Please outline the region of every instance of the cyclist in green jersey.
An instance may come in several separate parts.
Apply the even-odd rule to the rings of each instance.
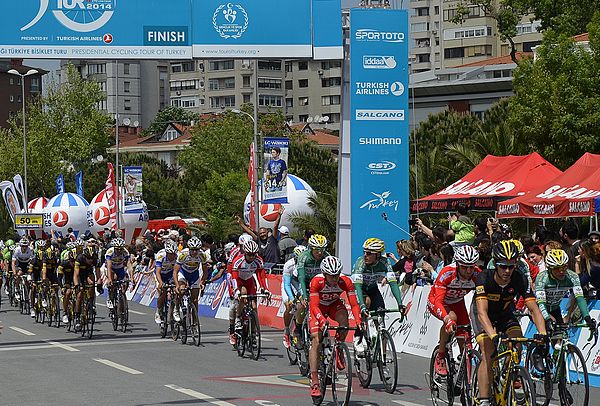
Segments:
[[[297,268],[298,278],[302,295],[296,314],[296,326],[294,339],[301,337],[301,328],[305,315],[305,310],[308,305],[308,299],[309,297],[307,288],[310,284],[313,277],[320,273],[320,266],[322,259],[330,255],[325,251],[328,243],[325,236],[318,234],[313,234],[308,241],[308,245],[309,249],[301,253],[298,258]]]
[[[13,250],[15,244],[13,240],[7,240],[1,253],[1,259],[3,262],[3,268],[6,274],[11,271],[12,250]],[[0,289],[2,288],[3,278],[0,277]],[[8,293],[6,290],[5,292],[7,295]]]
[[[537,302],[541,312],[546,322],[546,329],[552,332],[552,323],[559,325],[565,324],[561,311],[560,305],[561,301],[571,289],[582,315],[591,330],[594,330],[596,326],[595,320],[590,317],[586,301],[584,297],[582,288],[577,274],[567,268],[569,258],[566,252],[561,249],[552,249],[547,254],[545,260],[547,269],[539,274],[536,279],[535,292]]]

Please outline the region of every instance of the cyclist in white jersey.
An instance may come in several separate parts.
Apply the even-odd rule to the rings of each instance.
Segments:
[[[155,320],[157,324],[161,324],[165,316],[160,314],[160,311],[163,307],[167,292],[162,289],[164,284],[173,283],[173,271],[177,260],[178,248],[176,243],[171,240],[166,240],[164,244],[164,249],[160,250],[156,255],[155,269],[156,277],[158,284],[158,290],[160,294],[157,301],[157,310],[155,316]]]
[[[281,292],[282,292],[282,299],[285,306],[285,311],[283,316],[284,322],[284,331],[283,344],[286,349],[290,347],[289,326],[292,316],[291,312],[294,299],[297,293],[300,292],[300,288],[297,270],[297,260],[299,255],[307,249],[304,245],[299,245],[294,248],[292,258],[285,262],[283,269]]]
[[[173,319],[180,322],[179,305],[183,291],[187,287],[191,287],[191,297],[197,309],[198,303],[198,297],[201,289],[203,289],[208,275],[208,259],[202,249],[202,242],[197,237],[193,237],[187,243],[188,247],[181,252],[178,257],[174,269],[174,280],[177,294],[175,299],[176,305],[173,314]]]
[[[125,247],[125,241],[121,238],[114,238],[111,242],[111,247],[106,251],[105,258],[106,269],[109,289],[109,297],[107,300],[107,306],[112,310],[115,296],[115,288],[113,285],[114,278],[118,281],[124,280],[126,275],[129,274],[129,280],[133,281],[133,269],[128,251]],[[122,293],[125,295],[128,284],[121,284]]]
[[[19,245],[13,252],[12,257],[12,266],[13,272],[16,276],[15,281],[16,291],[19,292],[19,287],[21,279],[20,276],[28,274],[29,264],[33,260],[35,256],[34,251],[30,247],[28,239],[24,237],[20,240]],[[30,285],[30,277],[28,277],[27,284],[28,288]],[[19,293],[17,293],[17,300],[20,300]]]

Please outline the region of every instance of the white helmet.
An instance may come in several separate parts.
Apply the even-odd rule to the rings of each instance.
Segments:
[[[339,275],[341,272],[343,267],[342,263],[340,259],[334,256],[328,256],[323,259],[320,265],[320,269],[322,273],[332,275]]]
[[[245,233],[241,235],[240,236],[238,240],[239,245],[243,246],[246,242],[251,241],[253,240],[252,236],[246,233]]]
[[[464,245],[456,248],[454,254],[454,259],[457,264],[471,266],[469,265],[474,265],[478,262],[479,258],[479,254],[477,250],[473,247],[469,245]]]
[[[177,253],[178,249],[178,247],[176,243],[173,240],[167,239],[164,244],[164,248],[166,253],[171,254]]]
[[[227,255],[235,248],[235,243],[231,242],[230,242],[226,244],[225,243],[224,250]]]
[[[303,252],[307,250],[307,247],[303,245],[299,245],[294,248],[293,253],[296,258]]]
[[[202,247],[202,243],[200,239],[196,237],[193,237],[188,240],[187,245],[189,249],[199,249]]]
[[[257,243],[252,240],[251,240],[244,243],[243,248],[244,253],[247,254],[253,254],[258,253],[259,247]]]

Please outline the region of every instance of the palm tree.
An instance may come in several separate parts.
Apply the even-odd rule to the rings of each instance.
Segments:
[[[291,220],[295,227],[301,230],[312,229],[317,233],[326,236],[329,242],[330,252],[334,250],[335,246],[337,226],[337,191],[333,190],[328,193],[315,193],[308,196],[308,207],[312,209],[313,213],[311,214],[303,212],[294,212],[290,214]]]

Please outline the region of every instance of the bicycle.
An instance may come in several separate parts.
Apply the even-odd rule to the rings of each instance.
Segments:
[[[88,340],[92,338],[96,314],[95,307],[95,294],[94,292],[95,284],[86,284],[84,285],[78,285],[76,290],[80,291],[83,290],[83,296],[81,304],[80,313],[78,316],[81,330],[81,336],[83,337],[87,336]]]
[[[197,308],[191,297],[191,289],[187,286],[183,291],[179,307],[180,321],[176,324],[177,336],[181,335],[181,343],[186,344],[187,342],[188,334],[191,335],[194,346],[199,346],[201,342],[201,333],[198,312]]]
[[[570,341],[568,330],[572,328],[578,328],[589,327],[584,322],[583,324],[557,325],[550,339],[554,343],[552,356],[549,352],[543,359],[544,371],[538,371],[534,364],[533,355],[533,346],[527,349],[525,365],[531,376],[538,394],[537,386],[541,389],[539,393],[544,393],[544,401],[543,406],[548,406],[552,398],[555,384],[558,388],[560,404],[566,405],[588,406],[589,398],[589,379],[585,359],[580,349]],[[594,339],[594,348],[598,340],[598,330],[590,331],[588,343]],[[584,391],[581,395],[577,395],[579,389]]]
[[[158,309],[161,316],[162,321],[160,324],[161,338],[165,338],[168,332],[170,326],[172,332],[174,327],[174,321],[172,315],[173,308],[174,304],[172,298],[174,292],[173,288],[176,286],[173,284],[163,284],[162,288],[162,292],[166,292],[165,296],[165,300],[163,304],[162,308]]]
[[[34,289],[35,295],[34,311],[35,313],[35,321],[38,323],[44,324],[46,315],[46,309],[43,305],[44,301],[47,306],[47,302],[42,282],[32,282],[32,288]]]
[[[247,299],[241,313],[241,320],[242,324],[241,329],[236,329],[237,340],[236,343],[236,349],[239,357],[243,357],[247,350],[253,360],[258,360],[260,356],[261,346],[261,337],[259,320],[256,312],[252,307],[252,300],[260,298],[269,298],[270,296],[266,294],[256,294],[252,295],[246,294],[244,295],[240,295],[240,299]]]
[[[441,376],[435,373],[435,362],[439,349],[439,344],[435,347],[430,361],[429,382],[432,402],[434,406],[438,406],[442,404],[453,405],[455,397],[460,396],[462,406],[473,406],[473,399],[469,396],[472,391],[474,378],[473,373],[481,359],[480,353],[474,349],[472,343],[471,326],[467,324],[465,325],[458,325],[456,331],[450,335],[449,339],[445,347],[447,371],[447,376]],[[458,344],[458,337],[462,337],[464,344],[458,359],[455,359],[452,352],[454,346]],[[442,398],[445,392],[445,399]]]
[[[69,288],[72,291],[69,297],[69,301],[68,310],[66,313],[68,317],[67,327],[67,331],[71,331],[75,332],[74,326],[75,320],[75,315],[74,311],[76,303],[77,292],[73,288],[62,287],[62,295],[64,296]]]
[[[119,329],[119,325],[121,326],[121,330],[124,334],[127,329],[128,319],[129,315],[128,310],[128,301],[123,290],[122,285],[125,285],[126,290],[129,284],[129,279],[123,279],[112,283],[115,291],[113,304],[113,308],[109,310],[109,316],[111,319],[113,330],[116,331]]]
[[[318,370],[320,390],[320,395],[312,399],[314,405],[320,405],[324,399],[328,382],[330,381],[333,400],[335,405],[340,406],[347,406],[350,400],[352,384],[352,373],[350,353],[346,343],[337,339],[337,333],[332,338],[329,334],[329,330],[338,331],[357,331],[356,327],[331,326],[326,321],[322,337],[320,344],[321,350]],[[345,367],[342,369],[337,368],[340,363]],[[342,361],[337,360],[341,355]]]
[[[541,340],[519,337],[515,338],[502,338],[499,353],[492,358],[492,370],[490,399],[495,406],[536,406],[536,397],[535,388],[528,372],[526,368],[520,365],[521,359],[517,344],[533,343],[537,344],[541,344]],[[473,405],[480,405],[479,399],[477,374],[481,363],[478,363],[473,372]],[[521,386],[518,394],[515,388],[515,382],[520,382]]]
[[[54,323],[57,328],[59,328],[61,323],[60,306],[60,298],[58,293],[59,285],[57,284],[51,284],[47,295],[48,301],[46,310],[47,316],[47,321],[49,328]]]
[[[5,290],[7,293],[9,300],[9,302],[12,307],[16,307],[17,305],[15,285],[14,278],[14,273],[11,271],[6,271],[5,274]]]
[[[362,388],[368,388],[371,382],[373,369],[373,365],[377,365],[380,378],[387,393],[393,393],[397,387],[398,368],[395,345],[391,335],[385,326],[385,315],[389,313],[398,312],[398,309],[394,310],[378,309],[380,310],[369,311],[369,319],[373,322],[376,332],[375,337],[370,337],[368,330],[369,323],[367,321],[363,329],[364,333],[362,339],[366,340],[366,344],[364,353],[360,354],[356,351],[354,353],[354,366]],[[400,324],[404,318],[404,311],[401,311]]]
[[[29,296],[28,275],[23,275],[19,276],[21,280],[18,287],[19,296],[18,300],[19,300],[20,313],[29,315],[31,310],[30,298]]]

